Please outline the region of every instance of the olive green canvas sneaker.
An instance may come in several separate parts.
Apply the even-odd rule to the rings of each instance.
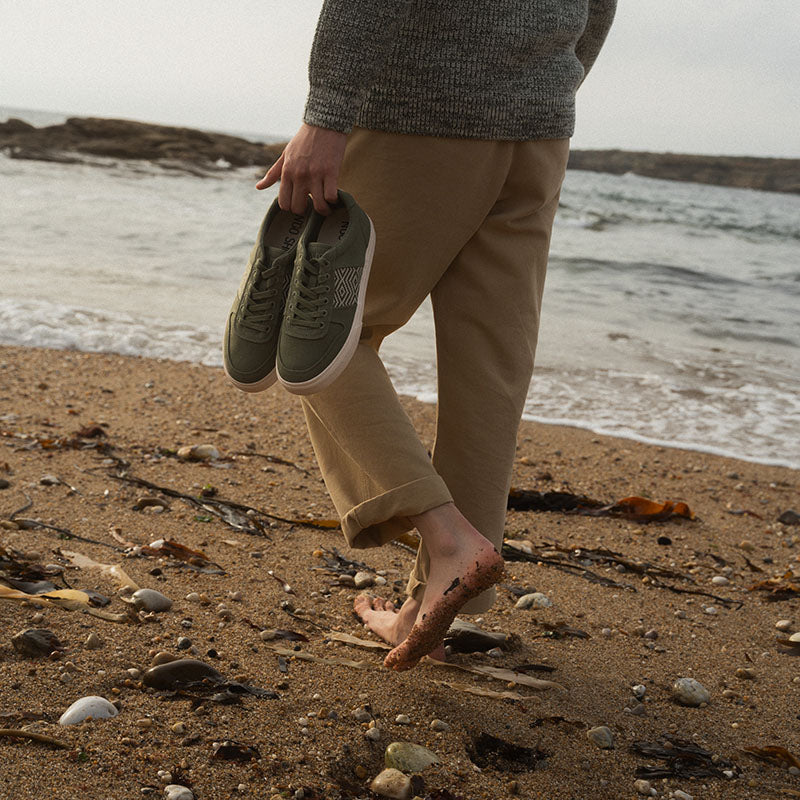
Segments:
[[[310,204],[305,213],[299,215],[281,210],[276,199],[271,206],[261,226],[226,324],[223,343],[223,359],[225,371],[230,381],[241,390],[248,392],[262,391],[276,382],[275,362],[279,331],[299,239],[310,215]]]
[[[375,233],[371,220],[348,193],[339,190],[339,199],[331,214],[325,217],[313,211],[299,243],[278,343],[276,362],[279,381],[292,393],[309,394],[320,391],[331,383],[341,374],[354,354],[360,337],[365,295],[375,244]]]

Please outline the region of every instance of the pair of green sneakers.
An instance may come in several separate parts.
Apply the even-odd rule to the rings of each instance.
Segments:
[[[299,215],[283,211],[274,200],[263,222],[227,322],[223,344],[224,370],[234,385],[246,392],[259,392],[279,381],[292,393],[311,394],[325,388],[339,376],[352,358],[359,341],[366,289],[375,243],[375,233],[370,219],[349,194],[339,190],[338,201],[330,215],[324,216],[314,211],[309,202],[306,212]]]

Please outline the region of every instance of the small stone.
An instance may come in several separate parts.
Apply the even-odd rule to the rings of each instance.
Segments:
[[[406,742],[393,742],[387,746],[385,753],[385,765],[390,768],[394,768],[406,772],[421,772],[429,766],[439,762],[438,756],[430,750],[420,745]]]
[[[398,714],[395,719],[395,723],[401,725],[409,725],[411,721],[408,715],[402,714]]]
[[[375,582],[372,574],[365,571],[358,571],[354,577],[354,587],[357,589],[367,588],[373,586]]]
[[[717,575],[711,578],[711,583],[718,586],[724,586],[729,584],[730,582],[728,578],[722,575]]]
[[[220,457],[220,453],[218,449],[212,445],[208,444],[201,444],[192,446],[183,446],[177,450],[177,455],[179,459],[189,461],[207,461],[216,460]]]
[[[779,522],[785,525],[800,525],[800,513],[790,509],[783,512],[778,518],[778,522]]]
[[[359,764],[354,767],[354,773],[360,780],[364,780],[367,777],[368,773],[367,769],[362,765]]]
[[[500,648],[493,648],[487,651],[486,650],[486,655],[492,658],[498,659],[503,657],[505,652]]]
[[[88,696],[79,699],[71,704],[59,719],[59,725],[63,726],[77,724],[89,719],[102,719],[115,717],[120,712],[113,704],[104,698],[97,696]]]
[[[171,784],[164,787],[165,800],[194,800],[194,796],[191,790],[187,787],[176,784]]]
[[[783,632],[788,632],[792,629],[793,625],[791,620],[783,619],[776,622],[775,627],[778,631]]]
[[[755,551],[755,546],[750,540],[744,539],[737,545],[740,549],[746,552],[751,553]]]
[[[658,637],[658,631],[655,629],[649,629],[644,634],[644,638],[651,640],[656,640]]]
[[[551,600],[543,593],[539,592],[535,592],[521,596],[516,603],[515,607],[519,609],[542,608],[551,607],[553,604]]]
[[[379,727],[375,727],[368,729],[365,733],[365,738],[371,741],[379,741],[381,738],[381,731]]]
[[[672,792],[672,797],[676,800],[694,800],[693,796],[679,789]]]
[[[192,659],[180,659],[149,668],[144,674],[143,681],[145,685],[155,689],[171,689],[184,684],[208,680],[214,683],[221,682],[224,678],[217,670],[201,661]]]
[[[178,735],[183,735],[186,731],[186,725],[182,722],[179,721],[172,724],[170,728],[172,732]]]
[[[153,612],[161,612],[169,610],[172,606],[172,600],[156,590],[146,588],[135,591],[132,596],[133,602],[137,609]]]
[[[63,650],[64,646],[53,632],[46,629],[27,629],[11,637],[11,642],[15,650],[25,656],[30,657],[40,657],[49,656],[52,652]]]
[[[693,707],[697,707],[710,701],[710,694],[706,688],[695,679],[683,677],[676,680],[671,687],[671,691],[675,700],[683,705]]]
[[[243,598],[243,595],[241,591],[235,590],[237,591],[229,591],[227,596],[231,601],[236,602],[242,602]]]
[[[674,612],[674,617],[678,619],[686,619],[687,617],[687,612],[683,610],[678,610]]]
[[[393,798],[396,800],[409,800],[412,795],[412,786],[410,778],[397,769],[391,768],[387,768],[377,775],[370,784],[370,790],[375,793],[383,797]]]
[[[440,719],[433,719],[429,726],[433,730],[439,732],[446,732],[450,731],[451,727],[449,724]]]
[[[632,692],[637,699],[641,699],[646,693],[646,687],[642,684],[639,684],[632,686]]]
[[[99,649],[103,647],[103,643],[101,639],[97,633],[93,632],[89,634],[83,645],[86,649],[93,650]]]
[[[370,722],[372,719],[372,715],[369,711],[364,708],[358,708],[353,711],[352,715],[355,720],[362,723],[366,722]]]
[[[45,618],[44,614],[40,612],[36,612],[31,618],[31,623],[37,625],[43,622]]]
[[[652,787],[649,781],[643,779],[639,779],[634,782],[634,787],[639,794],[644,795],[649,795]]]
[[[756,674],[754,670],[750,668],[738,668],[735,672],[735,676],[740,679],[747,680],[756,680]]]
[[[613,732],[606,726],[597,726],[587,730],[587,738],[591,741],[600,749],[614,749],[615,743]]]
[[[148,729],[152,728],[154,723],[151,718],[143,718],[136,720],[136,726],[142,729]]]
[[[707,614],[708,615],[715,615],[718,613],[718,609],[714,606],[707,606],[702,608],[703,613]]]
[[[178,657],[166,651],[158,651],[153,657],[151,663],[152,666],[156,666],[165,664],[174,661],[178,660]]]
[[[188,637],[182,636],[177,639],[176,645],[178,650],[184,650],[189,649],[192,645],[192,641]]]

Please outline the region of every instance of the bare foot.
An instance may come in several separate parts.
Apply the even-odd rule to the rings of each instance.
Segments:
[[[432,525],[428,526],[422,515],[415,520],[430,555],[430,572],[424,595],[414,624],[406,637],[389,653],[384,661],[385,666],[398,671],[412,668],[424,656],[440,646],[457,613],[465,603],[493,585],[501,578],[504,570],[504,562],[492,544],[467,522],[451,503],[438,509]]]
[[[409,597],[398,611],[393,602],[379,597],[374,597],[367,594],[359,594],[354,601],[354,610],[367,627],[390,645],[395,646],[401,643],[410,633],[417,618],[421,605],[419,601]],[[432,658],[442,661],[446,658],[443,644],[440,644],[429,653]]]

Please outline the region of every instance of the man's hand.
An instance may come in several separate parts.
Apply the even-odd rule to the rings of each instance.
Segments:
[[[315,210],[326,215],[331,211],[330,205],[337,201],[338,177],[344,153],[347,136],[340,132],[304,124],[289,143],[280,157],[256,185],[256,189],[264,189],[280,181],[278,203],[283,210],[301,214],[306,210],[308,194],[312,197]]]

